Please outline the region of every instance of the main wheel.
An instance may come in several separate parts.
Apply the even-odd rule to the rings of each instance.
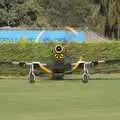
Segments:
[[[28,79],[30,83],[35,83],[35,76],[32,72],[29,74],[29,78]]]
[[[88,83],[89,77],[87,73],[83,74],[83,77],[82,82],[84,83]]]

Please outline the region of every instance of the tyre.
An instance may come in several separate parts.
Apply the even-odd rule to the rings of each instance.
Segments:
[[[29,78],[28,78],[30,83],[33,84],[31,83],[35,83],[35,76],[32,72],[29,74]]]
[[[82,82],[84,83],[88,83],[89,78],[88,74],[83,74],[83,77]]]

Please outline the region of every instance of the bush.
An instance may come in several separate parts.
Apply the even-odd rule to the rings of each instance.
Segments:
[[[44,61],[49,59],[51,55],[51,50],[53,46],[57,43],[50,42],[42,43],[38,43],[22,41],[26,43],[24,44],[21,42],[15,44],[9,43],[1,43],[0,46],[0,61],[5,61],[3,60],[12,61],[10,60],[17,61],[39,61],[44,62]],[[83,60],[102,60],[120,59],[120,42],[108,42],[90,43],[83,43],[81,44],[72,42],[70,43],[65,43],[64,47],[65,46],[69,55],[71,55],[74,59],[76,62],[82,55]],[[91,71],[94,73],[95,72],[100,72],[101,69],[104,72],[119,72],[120,70],[120,66],[117,62],[116,64],[111,66],[112,65],[99,66]],[[8,68],[3,66],[1,71],[0,74],[5,74],[5,71],[8,72]],[[19,71],[18,74],[20,74],[24,75],[23,71],[26,71],[24,70],[17,70]],[[15,75],[16,70],[16,68],[13,72]],[[11,70],[12,71],[12,67],[10,71],[9,69],[9,74]]]

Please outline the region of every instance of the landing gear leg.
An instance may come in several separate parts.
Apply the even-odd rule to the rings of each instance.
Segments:
[[[35,83],[35,79],[34,68],[33,63],[30,67],[30,70],[29,74],[28,79],[30,83]]]
[[[88,71],[87,64],[84,64],[84,71],[82,79],[83,84],[84,83],[88,83],[89,78]]]

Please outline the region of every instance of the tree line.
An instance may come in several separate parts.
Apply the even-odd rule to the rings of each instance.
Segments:
[[[119,39],[120,37],[120,9],[119,4],[120,6],[120,0],[1,0],[0,3],[0,27],[6,26],[17,27],[48,27],[46,28],[51,27],[64,26],[68,25],[74,27],[78,27],[82,29],[91,29],[99,33],[103,33],[105,37]]]

